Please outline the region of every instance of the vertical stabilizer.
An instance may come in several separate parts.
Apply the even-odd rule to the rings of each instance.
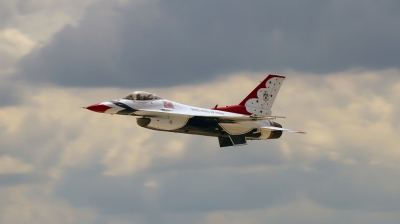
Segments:
[[[285,78],[284,76],[272,75],[271,74],[265,79],[238,105],[244,106],[249,113],[259,116],[271,116],[271,108],[273,104],[281,86]]]

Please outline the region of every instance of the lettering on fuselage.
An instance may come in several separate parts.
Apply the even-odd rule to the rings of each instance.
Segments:
[[[211,110],[199,109],[195,108],[191,108],[192,111],[201,112],[209,113],[214,114],[224,115],[224,113],[222,112]]]

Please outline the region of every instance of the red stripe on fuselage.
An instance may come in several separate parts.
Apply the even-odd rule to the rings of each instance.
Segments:
[[[232,105],[230,106],[214,108],[212,109],[216,110],[228,112],[240,114],[246,115],[250,115],[252,114],[248,112],[244,106],[240,105]]]

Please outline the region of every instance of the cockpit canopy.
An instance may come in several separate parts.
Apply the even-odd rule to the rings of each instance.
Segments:
[[[127,96],[122,99],[133,100],[139,100],[143,101],[148,100],[153,100],[162,99],[162,98],[154,94],[148,92],[140,91],[134,91]]]

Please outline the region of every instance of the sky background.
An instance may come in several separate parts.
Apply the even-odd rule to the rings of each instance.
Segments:
[[[400,2],[396,0],[368,1],[316,0],[294,1],[236,0],[170,1],[154,0],[0,0],[0,222],[5,224],[24,223],[79,223],[108,224],[205,223],[209,224],[242,223],[308,224],[312,223],[397,224],[400,219],[400,46]],[[306,131],[306,135],[286,133],[278,140],[250,141],[247,146],[220,148],[216,138],[151,131],[137,126],[134,118],[93,113],[79,107],[120,98],[135,90],[144,90],[178,102],[208,108],[239,103],[269,73],[284,75],[286,79],[272,109],[274,115],[288,117],[279,121],[284,127]]]

